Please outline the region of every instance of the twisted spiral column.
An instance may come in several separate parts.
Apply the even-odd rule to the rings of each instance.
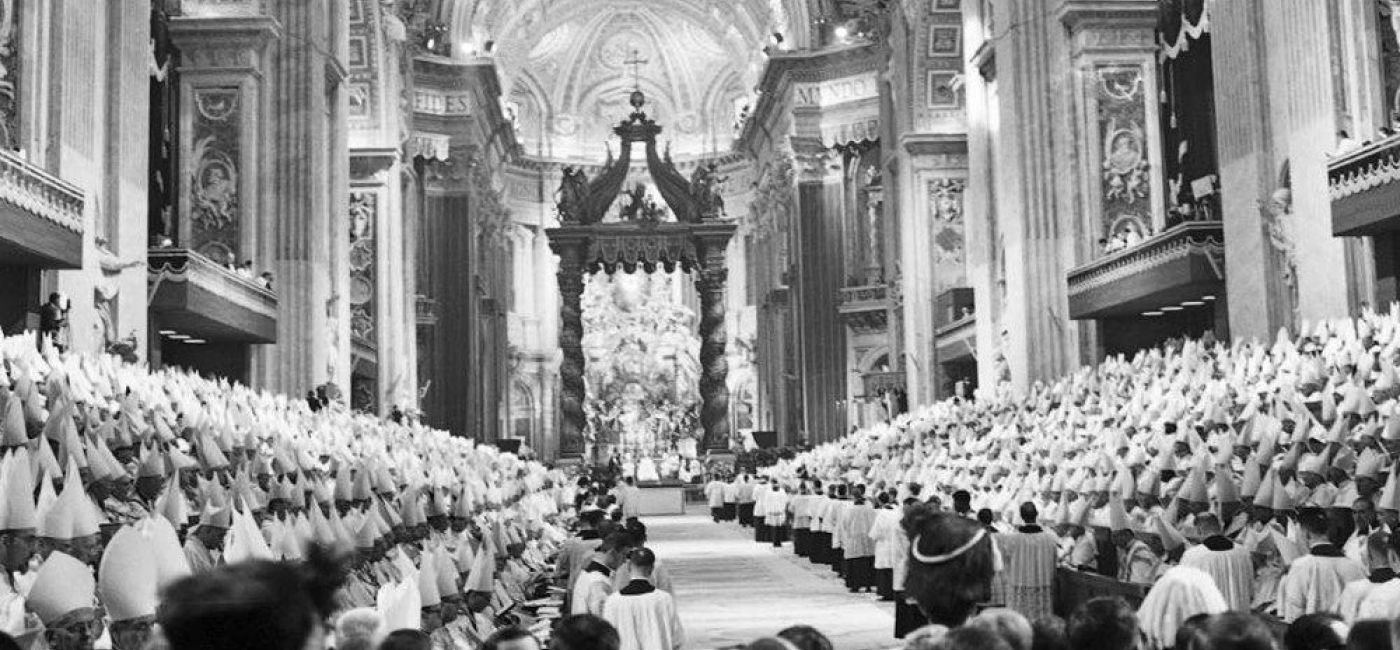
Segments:
[[[699,335],[701,339],[700,360],[702,371],[699,386],[702,400],[701,421],[704,431],[703,448],[707,450],[728,450],[730,437],[726,345],[727,341],[725,296],[728,272],[723,257],[724,247],[720,245],[716,254],[713,250],[704,256],[703,266],[697,275],[696,283],[701,305]]]
[[[560,396],[560,453],[565,456],[582,454],[584,450],[584,439],[583,434],[586,424],[584,401],[586,394],[584,371],[585,360],[582,345],[583,331],[581,298],[584,287],[584,271],[575,251],[562,251],[560,264],[557,277],[561,296],[559,342],[562,353],[560,372],[561,391]]]

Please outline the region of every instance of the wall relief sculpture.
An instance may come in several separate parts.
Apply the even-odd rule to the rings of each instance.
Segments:
[[[934,251],[934,277],[942,288],[961,287],[966,283],[965,254],[965,229],[963,220],[964,208],[963,199],[967,182],[961,179],[944,178],[929,181],[929,201],[933,219],[930,227],[933,235]]]
[[[1144,236],[1153,233],[1149,146],[1148,142],[1145,85],[1141,66],[1106,65],[1095,68],[1091,77],[1090,96],[1096,100],[1098,133],[1101,139],[1102,223],[1099,227],[1104,238],[1112,239],[1124,229],[1131,229]]]
[[[18,4],[16,0],[0,0],[0,147],[15,149],[20,146],[18,88],[19,56]]]
[[[240,101],[237,88],[208,88],[196,90],[194,95],[196,111],[193,127],[193,145],[189,155],[189,238],[185,245],[220,263],[238,261],[240,250],[241,207],[239,198],[240,182],[238,162],[240,141],[239,137]]]
[[[349,260],[351,279],[350,283],[351,333],[355,339],[372,347],[376,344],[375,318],[376,258],[375,223],[377,218],[378,196],[372,192],[352,192],[350,196],[349,213],[351,226]]]
[[[764,239],[784,229],[791,211],[795,196],[796,165],[791,152],[781,152],[775,158],[773,163],[756,188],[750,207],[748,218],[744,224],[748,231],[757,239]]]

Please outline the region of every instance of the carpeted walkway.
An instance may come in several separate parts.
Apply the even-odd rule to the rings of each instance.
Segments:
[[[671,574],[690,649],[721,648],[773,634],[787,626],[800,623],[814,626],[830,637],[837,650],[865,650],[899,646],[893,635],[893,604],[878,602],[872,594],[850,594],[828,568],[815,566],[793,554],[789,543],[780,549],[754,543],[752,530],[729,523],[714,524],[707,516],[644,517],[648,529],[649,545]]]

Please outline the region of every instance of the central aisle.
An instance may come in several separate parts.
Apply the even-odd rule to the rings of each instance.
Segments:
[[[670,573],[690,649],[719,648],[769,636],[792,624],[808,624],[828,635],[837,650],[866,650],[899,646],[893,635],[893,603],[879,603],[873,595],[848,593],[830,568],[818,567],[793,554],[789,543],[779,550],[753,542],[753,531],[730,523],[715,524],[706,516],[646,517],[649,545]]]

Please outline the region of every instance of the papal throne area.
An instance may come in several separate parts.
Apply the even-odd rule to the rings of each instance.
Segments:
[[[0,0],[0,650],[1400,650],[1400,0]]]

